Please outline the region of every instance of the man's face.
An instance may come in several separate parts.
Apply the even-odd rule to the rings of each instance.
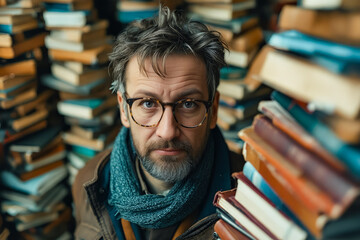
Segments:
[[[196,166],[200,159],[207,142],[208,135],[211,128],[215,128],[218,103],[218,95],[217,93],[209,115],[204,124],[196,128],[184,128],[177,123],[173,115],[171,106],[166,106],[160,123],[155,127],[142,127],[135,123],[131,117],[126,118],[125,111],[129,110],[123,108],[123,100],[122,95],[118,92],[118,98],[121,111],[121,118],[122,122],[125,127],[130,127],[133,140],[141,162],[145,170],[154,177],[167,182],[173,183],[186,177],[192,169]],[[168,56],[165,66],[166,70],[166,75],[163,79],[154,72],[149,61],[146,62],[146,73],[142,73],[139,69],[137,58],[133,57],[128,63],[126,71],[126,92],[128,98],[148,97],[155,98],[163,102],[174,102],[186,98],[190,98],[208,101],[209,99],[206,75],[206,69],[204,63],[194,56],[176,55]]]

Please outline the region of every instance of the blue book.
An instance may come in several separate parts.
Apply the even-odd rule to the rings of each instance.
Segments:
[[[71,145],[71,148],[74,153],[88,157],[93,157],[99,152],[97,151],[92,149],[77,145]]]
[[[295,223],[308,232],[308,239],[310,239],[311,235],[304,226],[301,222],[296,216],[296,215],[292,213],[286,205],[278,196],[273,190],[271,187],[261,175],[250,162],[246,162],[243,168],[243,172],[246,177],[274,204],[277,209],[284,213],[294,221]]]
[[[237,79],[241,79],[245,77],[247,73],[247,69],[246,68],[242,68],[234,66],[226,66],[220,69],[220,79],[223,80]]]
[[[41,175],[26,181],[21,181],[14,173],[5,170],[0,172],[0,181],[2,185],[10,189],[33,195],[40,196],[46,193],[50,190],[55,186],[67,176],[67,170],[65,166],[60,166],[60,167],[45,173]]]
[[[41,76],[41,83],[50,88],[60,91],[77,94],[84,95],[88,95],[92,93],[93,91],[97,89],[105,83],[105,79],[101,79],[82,86],[76,86],[74,85],[59,79],[50,74],[46,75]]]
[[[70,99],[72,100],[67,100],[61,101],[67,104],[77,105],[80,106],[94,109],[100,106],[104,101],[103,99]]]
[[[360,48],[344,45],[314,37],[304,34],[295,30],[285,31],[286,32],[276,33],[272,34],[268,42],[268,44],[276,48],[289,51],[308,56],[319,56],[328,57],[336,59],[347,62],[351,62],[360,63]]]
[[[46,3],[43,3],[46,10],[49,11],[67,12],[78,10],[81,10],[79,9],[74,9],[74,7],[73,3],[50,3],[44,2]],[[87,10],[83,10],[81,11],[85,11]]]
[[[122,10],[117,12],[117,19],[121,22],[127,24],[125,23],[129,23],[135,20],[139,20],[147,18],[152,17],[158,13],[158,8],[154,8],[156,9],[143,10],[127,11]]]
[[[13,25],[5,24],[0,24],[0,32],[5,33],[12,34],[13,32]]]
[[[337,59],[329,57],[317,56],[311,56],[313,57],[309,57],[309,60],[327,69],[328,70],[333,72],[337,74],[352,75],[360,75],[360,68],[358,63],[344,61]]]
[[[352,174],[354,178],[360,179],[360,149],[353,146],[347,144],[338,138],[327,125],[319,120],[314,114],[310,114],[307,112],[294,101],[287,96],[277,91],[273,91],[271,97],[276,101],[293,116],[296,121],[307,131],[327,150],[332,154],[341,160],[347,168]]]

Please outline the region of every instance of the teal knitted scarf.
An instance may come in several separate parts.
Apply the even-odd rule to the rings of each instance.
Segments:
[[[193,170],[188,177],[174,185],[166,196],[151,194],[145,195],[141,193],[141,188],[134,167],[134,149],[131,138],[129,129],[123,127],[115,141],[113,150],[110,159],[110,186],[108,203],[116,209],[116,219],[123,218],[142,227],[154,229],[168,227],[182,220],[196,209],[198,208],[206,196],[209,190],[208,188],[212,177],[212,170],[214,163],[214,146],[218,146],[212,129],[203,156],[196,169]],[[228,183],[224,183],[226,188],[230,188],[230,179]],[[221,189],[212,190],[210,198],[214,196],[214,192]],[[229,157],[226,153],[223,157]],[[220,135],[222,142],[223,142],[222,136]],[[226,171],[230,175],[230,171]],[[220,130],[216,129],[217,133]]]

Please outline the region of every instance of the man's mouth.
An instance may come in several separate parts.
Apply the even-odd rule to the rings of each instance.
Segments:
[[[185,150],[173,148],[160,148],[162,149],[157,149],[153,150],[153,152],[159,155],[166,156],[173,156],[178,155],[184,151]]]

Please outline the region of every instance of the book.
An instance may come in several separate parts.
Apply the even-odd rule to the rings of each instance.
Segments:
[[[81,86],[77,86],[57,78],[52,75],[48,74],[49,75],[45,75],[41,76],[41,83],[48,87],[53,89],[56,90],[66,92],[88,96],[93,93],[97,91],[105,86],[105,79],[100,79],[91,83],[86,84]]]
[[[246,178],[258,189],[273,203],[276,208],[277,209],[293,220],[297,225],[304,229],[306,229],[305,228],[301,222],[296,216],[279,197],[276,193],[252,164],[250,161],[246,161],[243,168],[243,173]],[[248,154],[246,152],[249,147],[250,146],[248,146],[243,149],[244,154]],[[248,156],[245,157],[248,159]]]
[[[94,139],[98,137],[102,134],[107,132],[114,126],[102,124],[94,127],[90,127],[78,125],[71,125],[71,127],[70,128],[72,133],[83,138],[90,139]]]
[[[1,90],[5,90],[12,91],[12,88],[14,91],[16,87],[23,86],[27,84],[31,81],[35,79],[35,75],[25,76],[17,76],[14,74],[9,74],[11,75],[0,76],[0,91],[2,94]],[[4,91],[4,96],[6,92],[7,91]]]
[[[54,138],[60,133],[60,126],[50,126],[46,128],[31,135],[21,139],[15,142],[10,146],[10,150],[12,151],[21,152],[39,152]]]
[[[42,46],[44,45],[44,39],[46,34],[42,33],[28,39],[22,42],[16,44],[10,47],[0,47],[0,57],[7,59],[11,59],[16,57],[26,52]]]
[[[158,11],[159,9],[159,3],[155,1],[119,1],[116,6],[117,12],[117,20],[125,24],[133,21],[154,16]]]
[[[246,52],[250,51],[260,45],[264,39],[263,40],[263,35],[262,31],[260,27],[255,27],[251,29],[250,29],[243,33],[235,37],[229,43],[229,48],[235,51],[242,52]]]
[[[114,124],[119,113],[117,108],[111,108],[108,110],[106,110],[98,115],[91,119],[87,119],[75,117],[65,116],[65,122],[69,125],[80,125],[84,127],[95,127],[101,125],[101,124],[112,125]]]
[[[34,178],[27,181],[21,181],[14,173],[4,170],[0,172],[0,177],[2,185],[7,187],[10,189],[16,190],[25,193],[35,195],[41,195],[45,193],[51,189],[61,181],[67,176],[67,171],[65,166],[62,166],[37,177]]]
[[[38,23],[37,19],[34,18],[25,22],[19,23],[14,25],[12,24],[0,24],[0,32],[4,33],[13,34],[19,33],[22,32],[29,30],[35,29],[39,27],[39,23]]]
[[[349,62],[353,62],[358,63],[360,60],[360,48],[358,47],[337,43],[321,39],[307,35],[295,30],[290,30],[279,33],[273,33],[268,41],[268,44],[277,49],[289,51],[308,56],[318,56],[334,58],[342,61]]]
[[[89,161],[92,157],[87,156],[83,155],[70,151],[67,156],[68,159],[70,164],[75,167],[75,168],[80,169],[84,167],[87,161]]]
[[[247,14],[247,10],[254,8],[256,6],[256,2],[252,0],[247,0],[249,1],[244,1],[236,3],[208,3],[190,4],[188,8],[189,10],[190,11],[195,13],[201,16],[206,18],[210,18],[227,21],[244,16]]]
[[[296,192],[287,184],[287,180],[280,175],[277,170],[267,163],[266,159],[250,145],[246,141],[243,150],[243,154],[245,161],[250,162],[261,175],[265,181],[269,184],[274,191],[279,197],[301,222],[311,233],[313,235],[319,239],[322,235],[322,230],[329,219],[325,214],[314,211],[305,204],[296,196]]]
[[[200,21],[208,25],[217,29],[229,30],[232,34],[232,36],[235,35],[239,34],[245,31],[258,25],[259,21],[258,17],[256,15],[248,14],[248,15],[233,19],[228,21],[229,20],[220,20],[209,17],[210,18],[205,18],[200,16],[193,13],[189,13],[189,18],[195,20]]]
[[[93,39],[89,41],[83,42],[73,42],[61,39],[56,38],[52,36],[46,36],[45,41],[45,46],[48,48],[52,49],[56,49],[68,51],[81,52],[85,50],[94,48],[105,45],[109,40],[109,38],[105,37],[106,36],[102,37],[100,35],[95,39]]]
[[[90,22],[89,21],[95,20],[95,11],[76,11],[66,12],[48,11],[44,11],[43,15],[45,22],[46,27],[59,27],[57,28],[64,27],[80,28],[83,27]]]
[[[52,73],[55,77],[65,81],[73,85],[80,86],[86,85],[99,80],[108,78],[108,72],[107,68],[91,69],[88,70],[80,74],[70,69],[59,63],[53,63],[51,67],[51,69]]]
[[[0,24],[3,25],[15,25],[17,24],[26,22],[31,20],[34,19],[33,15],[29,13],[24,13],[22,14],[0,14]]]
[[[268,55],[263,65],[260,73],[261,81],[270,86],[285,93],[290,95],[299,100],[313,103],[316,107],[325,108],[323,107],[334,109],[334,112],[346,118],[354,119],[358,116],[360,107],[360,96],[358,93],[360,90],[360,83],[357,78],[343,76],[332,73],[321,67],[315,65],[303,58],[278,51],[272,50],[266,55]],[[288,81],[289,76],[292,76],[291,81]]]
[[[50,101],[53,96],[54,98],[55,92],[49,89],[48,89],[38,94],[37,98],[26,103],[17,106],[13,109],[18,113],[19,116],[24,116],[37,108],[41,105],[43,105]]]
[[[0,99],[0,107],[3,109],[9,109],[20,104],[24,103],[33,99],[37,96],[37,92],[35,87],[34,87],[22,92],[23,93],[17,95],[12,98],[6,99]]]
[[[88,10],[88,11],[92,9],[94,4],[93,5],[93,1],[74,1],[69,3],[57,2],[44,2],[44,6],[47,11],[51,11],[68,12],[84,10]]]
[[[37,86],[37,81],[33,78],[31,79],[29,79],[29,80],[14,86],[6,89],[1,89],[0,92],[0,99],[10,99],[29,89],[34,88]]]
[[[324,122],[331,130],[331,131],[335,133],[338,138],[347,143],[351,145],[351,144],[355,145],[359,143],[360,143],[360,119],[349,120],[336,116],[330,116],[322,115],[324,116],[319,116],[320,121]]]
[[[21,0],[17,1],[13,1],[13,3],[7,5],[8,7],[15,8],[36,8],[40,7],[41,1],[39,0]]]
[[[57,106],[58,106],[58,110],[60,114],[67,116],[76,117],[86,119],[91,119],[96,116],[98,115],[105,110],[116,106],[117,102],[116,98],[112,97],[107,98],[109,99],[88,99],[74,100],[70,100],[60,101]]]
[[[230,48],[230,50],[229,51],[225,51],[225,59],[226,63],[237,67],[241,67],[245,68],[248,67],[248,66],[256,54],[258,50],[258,49],[256,46],[255,48],[250,50],[247,52],[242,52],[236,51]]]
[[[79,29],[69,29],[65,28],[59,29],[52,29],[50,28],[51,31],[49,36],[53,37],[51,38],[59,39],[72,42],[84,42],[94,40],[98,37],[107,35],[106,34],[106,28],[107,28],[109,24],[107,20],[100,20]]]
[[[236,189],[230,189],[232,190],[220,191],[215,194],[215,195],[213,204],[218,208],[222,209],[234,218],[252,235],[257,239],[272,239],[276,237],[267,229],[255,218],[249,214],[247,210],[243,207],[239,209],[242,205],[238,203],[235,207],[235,201],[233,200],[235,195]]]
[[[225,240],[237,239],[238,240],[245,240],[249,239],[248,237],[241,232],[234,228],[230,225],[225,222],[225,221],[221,219],[217,221],[214,226],[214,231],[216,232],[220,239]]]
[[[359,10],[360,8],[360,4],[358,1],[346,0],[327,1],[321,0],[301,0],[301,6],[305,8],[315,9],[326,10],[346,9],[349,10]]]
[[[17,131],[21,131],[29,127],[34,124],[46,119],[47,118],[49,114],[49,110],[45,108],[41,109],[38,109],[35,111],[29,114],[22,117],[17,118],[10,121],[10,124],[13,130]]]
[[[103,64],[107,62],[108,60],[108,55],[111,51],[112,47],[109,45],[105,45],[107,46],[103,46],[79,52],[68,51],[55,49],[49,49],[49,55],[52,60],[57,61],[76,61],[81,62],[81,63],[90,65],[97,64]]]
[[[299,124],[307,131],[314,136],[315,139],[327,150],[332,154],[342,161],[354,178],[358,178],[360,171],[359,158],[360,160],[360,151],[356,147],[349,145],[338,139],[334,133],[323,123],[314,116],[308,113],[304,110],[296,103],[292,99],[285,95],[279,92],[275,91],[270,96],[275,100],[294,117]]]
[[[77,135],[71,132],[65,132],[63,135],[64,142],[71,145],[79,145],[96,151],[100,151],[104,150],[106,146],[114,140],[118,133],[115,129],[114,130],[104,134],[101,134],[98,138],[92,139],[87,139]]]
[[[295,167],[280,154],[277,152],[259,136],[255,132],[252,128],[247,128],[239,131],[239,137],[250,145],[263,156],[266,161],[270,164],[287,183],[288,190],[293,194],[305,205],[314,212],[325,213],[329,216],[333,217],[337,217],[341,214],[343,209],[331,199],[329,195],[322,191],[303,176],[299,169]]]
[[[224,102],[220,102],[219,108],[221,108],[221,109],[236,117],[236,119],[241,120],[248,118],[255,115],[258,111],[257,108],[259,103],[261,99],[251,99],[239,102],[238,102],[234,105],[229,105]]]
[[[237,172],[231,175],[237,179],[237,186],[235,195],[235,199],[241,204],[256,218],[261,222],[279,239],[306,239],[307,233],[298,226],[283,213],[277,209],[271,201],[263,194],[246,178],[242,172]]]
[[[345,173],[347,171],[345,165],[337,158],[330,153],[310,134],[277,102],[272,100],[273,101],[261,101],[258,107],[259,111],[269,118],[275,126],[285,133],[299,144],[305,148],[309,150],[320,157],[330,166],[336,170],[341,173]]]
[[[28,76],[28,75],[32,76],[36,74],[36,63],[34,59],[22,59],[18,60],[18,59],[14,62],[2,65],[0,65],[0,76],[11,75],[20,76],[24,76],[22,75]]]
[[[25,181],[35,178],[44,174],[59,167],[64,166],[64,161],[62,160],[58,160],[58,161],[51,163],[45,165],[30,171],[18,172],[16,172],[16,173],[20,180]]]
[[[220,81],[223,80],[232,80],[241,79],[246,75],[247,71],[247,69],[246,68],[242,68],[233,66],[228,65],[230,66],[226,66],[220,69]]]
[[[342,11],[316,11],[294,6],[284,6],[279,17],[279,28],[283,30],[297,30],[306,34],[336,42],[358,46],[359,46],[360,34],[356,29],[358,29],[358,24],[359,12],[357,11],[346,12]],[[338,27],[340,22],[342,26],[345,25],[348,27]]]

